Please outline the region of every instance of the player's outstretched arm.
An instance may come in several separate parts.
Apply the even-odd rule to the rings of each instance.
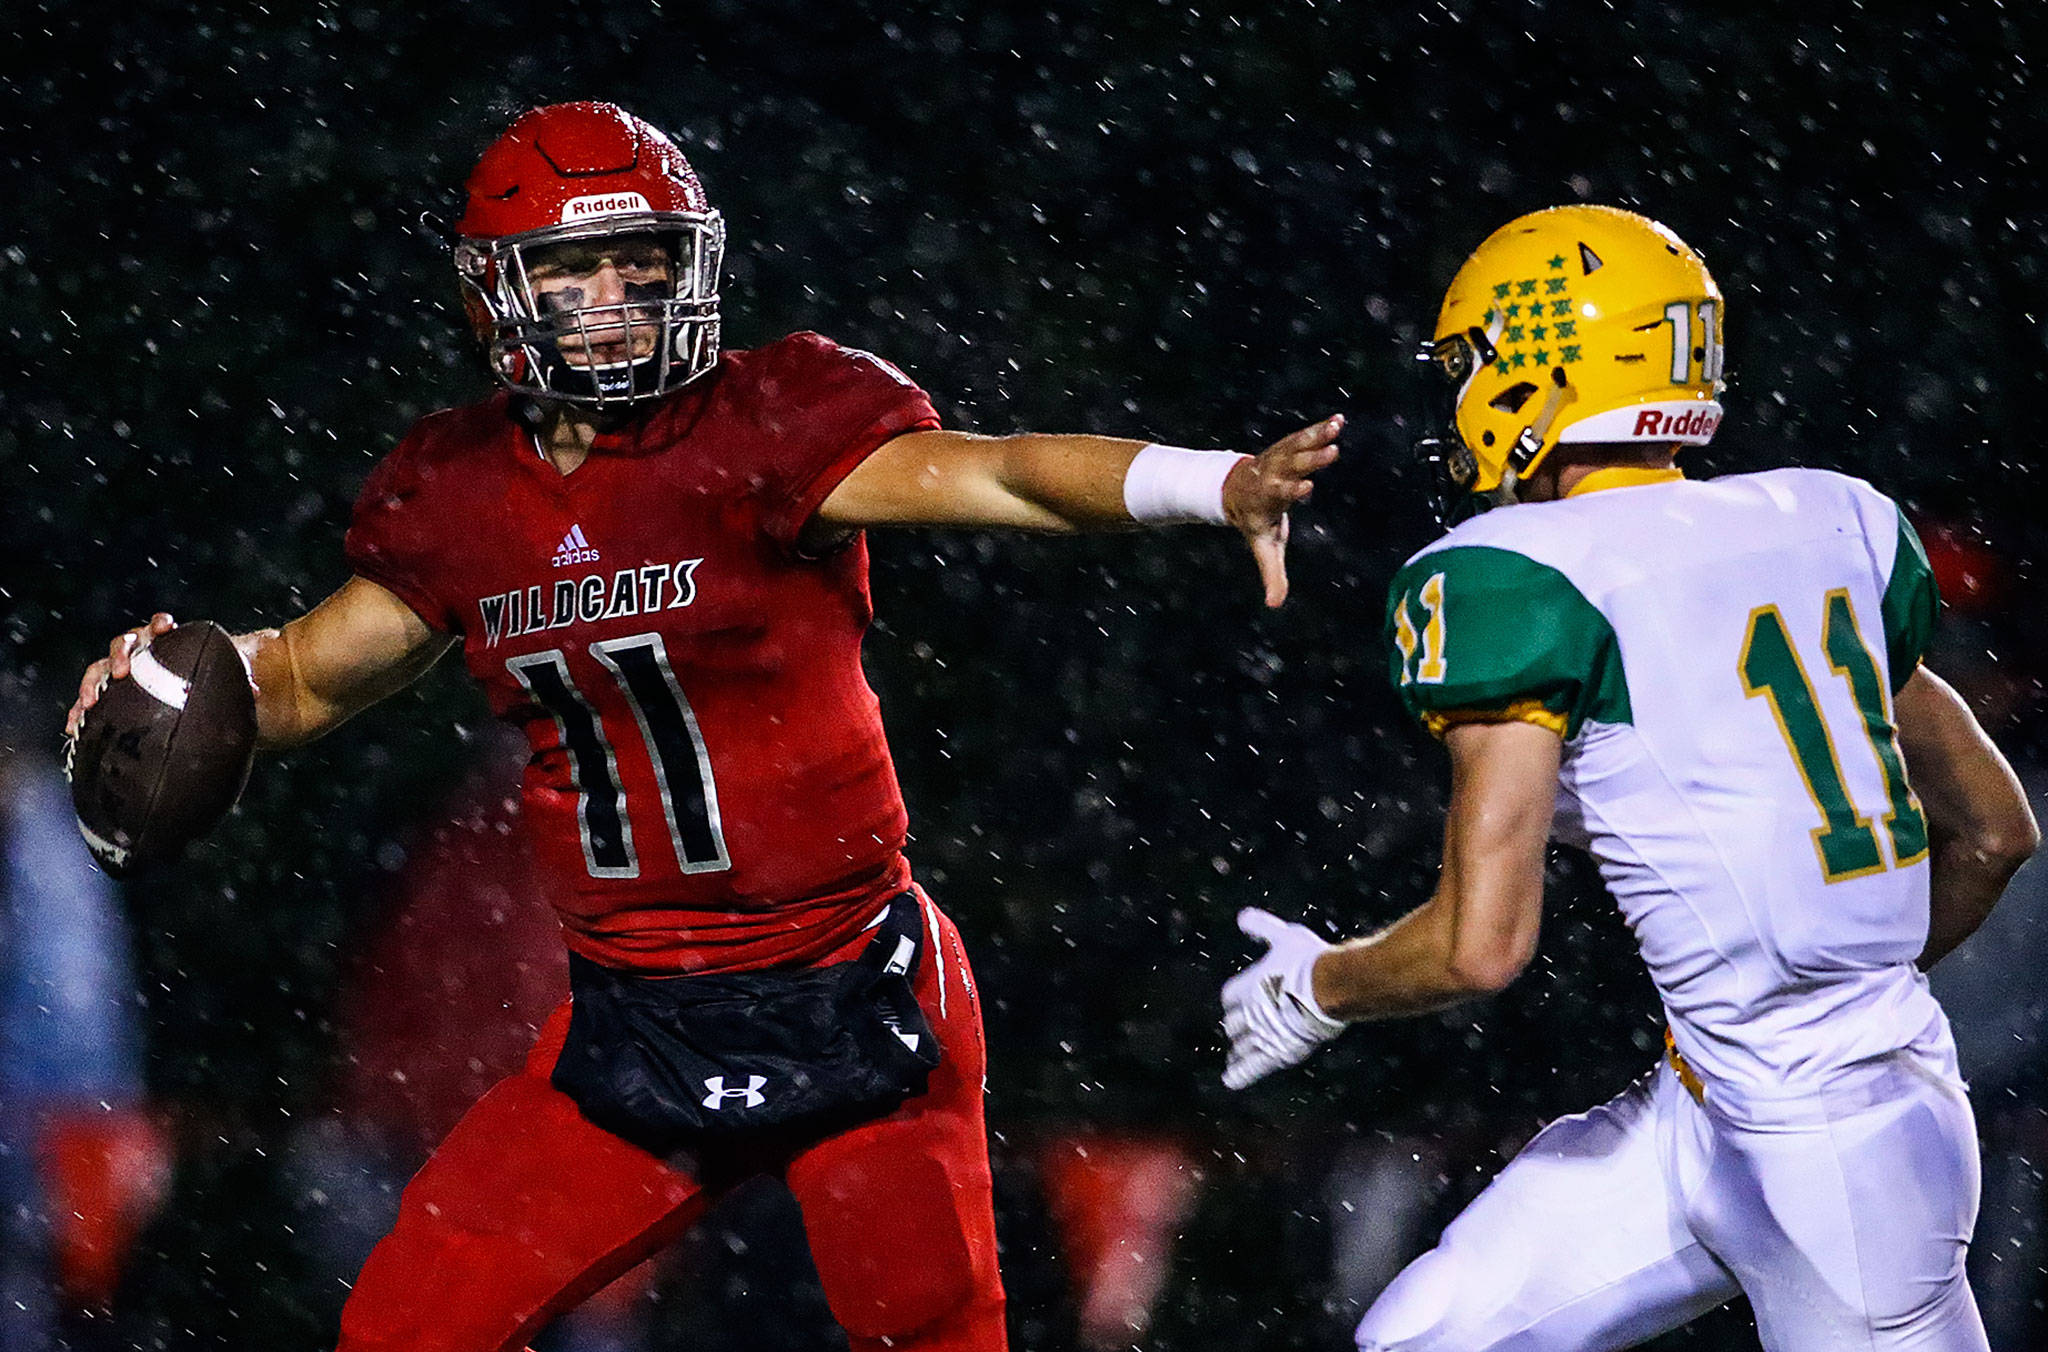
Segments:
[[[1927,970],[1972,934],[1989,914],[2015,872],[2038,849],[2041,835],[2018,778],[1958,693],[1923,666],[1918,667],[1894,700],[1899,739],[1909,778],[1927,817],[1930,848],[1930,923],[1927,943],[1918,964]]]
[[[236,641],[249,662],[256,687],[259,748],[278,749],[310,742],[369,705],[407,686],[444,652],[454,640],[433,630],[398,596],[366,579],[353,576],[344,586],[305,615],[282,627],[238,636]],[[74,732],[84,711],[96,702],[103,679],[126,677],[132,653],[175,626],[172,616],[162,613],[111,641],[108,656],[88,667],[66,725]]]
[[[1269,607],[1281,605],[1288,591],[1284,560],[1288,511],[1311,496],[1311,476],[1334,461],[1343,418],[1337,415],[1287,436],[1257,456],[1191,451],[1099,436],[1043,434],[988,437],[953,431],[921,431],[898,436],[865,459],[826,497],[815,518],[824,530],[885,526],[946,526],[1072,533],[1191,521],[1235,525],[1253,550]]]
[[[1445,737],[1454,769],[1442,871],[1431,899],[1376,934],[1341,944],[1325,944],[1306,929],[1253,909],[1240,915],[1241,928],[1270,945],[1269,953],[1224,986],[1225,1031],[1232,1044],[1224,1083],[1238,1089],[1283,1066],[1294,1064],[1349,1023],[1423,1013],[1501,990],[1516,978],[1534,955],[1540,924],[1546,853],[1563,742],[1554,731],[1526,722],[1453,724]]]

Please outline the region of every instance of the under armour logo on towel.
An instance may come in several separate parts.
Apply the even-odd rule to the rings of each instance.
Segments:
[[[766,1076],[756,1074],[747,1076],[747,1085],[743,1088],[726,1088],[724,1075],[708,1077],[704,1082],[708,1092],[702,1103],[705,1108],[716,1111],[722,1109],[723,1101],[728,1098],[742,1098],[746,1108],[756,1108],[764,1105],[765,1097],[761,1092],[767,1082]]]

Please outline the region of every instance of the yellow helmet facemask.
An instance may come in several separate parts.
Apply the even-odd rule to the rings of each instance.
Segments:
[[[1706,444],[1720,422],[1722,381],[1721,293],[1698,254],[1664,226],[1632,212],[1599,206],[1566,206],[1539,211],[1514,220],[1484,241],[1461,267],[1446,295],[1432,341],[1417,355],[1455,390],[1450,411],[1452,435],[1426,445],[1460,495],[1475,495],[1475,506],[1515,501],[1517,487],[1559,443]]]

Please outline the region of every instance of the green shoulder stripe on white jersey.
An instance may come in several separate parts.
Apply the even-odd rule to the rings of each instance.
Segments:
[[[1898,516],[1898,542],[1891,573],[1882,600],[1882,619],[1885,632],[1891,690],[1895,693],[1906,683],[1925,654],[1940,607],[1939,593],[1926,552],[1914,529],[1901,512]]]
[[[1466,545],[1425,553],[1401,569],[1391,586],[1387,612],[1391,678],[1408,710],[1436,734],[1461,717],[1518,716],[1554,727],[1569,739],[1587,720],[1622,723],[1633,721],[1617,638],[1607,620],[1560,571],[1508,549]]]

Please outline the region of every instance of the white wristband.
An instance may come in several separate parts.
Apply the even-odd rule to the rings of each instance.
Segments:
[[[1153,443],[1142,448],[1129,465],[1123,485],[1124,505],[1134,521],[1151,524],[1199,522],[1220,525],[1227,524],[1223,501],[1223,483],[1240,460],[1250,458],[1236,452],[1192,450]]]

